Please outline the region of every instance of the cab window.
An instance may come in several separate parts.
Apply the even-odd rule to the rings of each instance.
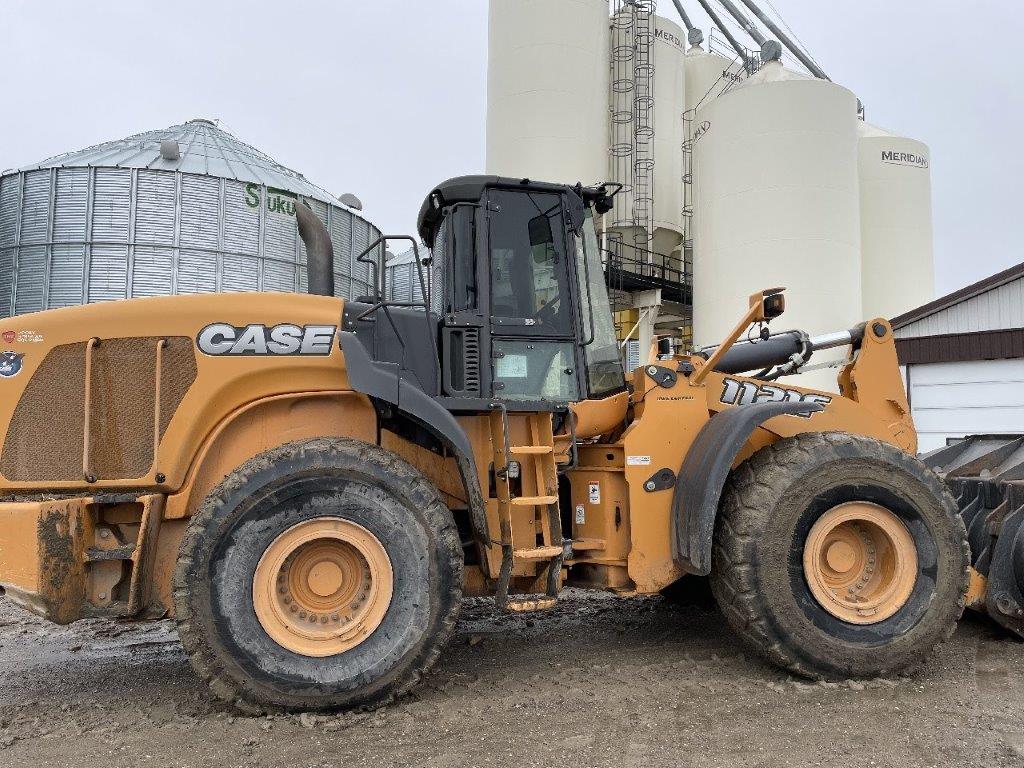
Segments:
[[[545,335],[568,336],[573,333],[573,315],[568,291],[563,217],[560,196],[548,193],[495,190],[490,193],[489,200],[496,215],[490,216],[491,282],[491,313],[499,324],[532,326]]]

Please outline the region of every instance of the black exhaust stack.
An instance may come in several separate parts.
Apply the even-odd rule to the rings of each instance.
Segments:
[[[298,230],[307,252],[307,272],[308,276],[307,293],[313,295],[334,296],[334,279],[333,266],[334,262],[333,247],[329,234],[325,226],[308,205],[301,201],[296,201],[295,208]]]

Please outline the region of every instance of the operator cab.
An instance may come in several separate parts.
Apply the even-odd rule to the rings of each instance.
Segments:
[[[347,303],[345,329],[354,331],[375,360],[396,363],[399,375],[454,411],[486,411],[493,400],[501,401],[510,411],[554,410],[584,399],[602,398],[626,388],[594,224],[594,215],[606,211],[611,201],[604,187],[584,188],[490,176],[465,176],[445,181],[428,195],[420,211],[417,228],[431,255],[419,253],[426,298],[419,306],[403,306],[380,299],[374,305]]]

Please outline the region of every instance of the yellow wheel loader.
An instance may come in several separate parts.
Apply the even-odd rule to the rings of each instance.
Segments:
[[[0,322],[0,584],[7,599],[60,624],[86,617],[130,618],[175,617],[185,650],[216,695],[249,712],[378,706],[411,689],[436,660],[453,629],[462,595],[493,595],[499,608],[543,611],[567,584],[630,595],[658,593],[689,573],[707,577],[729,624],[766,658],[795,673],[818,678],[872,677],[905,671],[950,635],[965,604],[971,570],[964,524],[940,477],[915,457],[916,439],[888,323],[880,318],[825,337],[767,331],[786,306],[780,288],[753,295],[732,333],[717,347],[689,355],[657,350],[627,378],[620,359],[593,220],[611,207],[608,189],[476,176],[448,180],[429,193],[418,216],[418,234],[430,251],[415,258],[425,300],[419,303],[390,302],[372,246],[359,258],[373,268],[376,294],[347,302],[334,297],[330,240],[313,212],[299,204],[298,224],[307,249],[310,295],[256,294],[146,298],[24,315]],[[784,383],[817,350],[843,347],[849,351],[835,394]]]

